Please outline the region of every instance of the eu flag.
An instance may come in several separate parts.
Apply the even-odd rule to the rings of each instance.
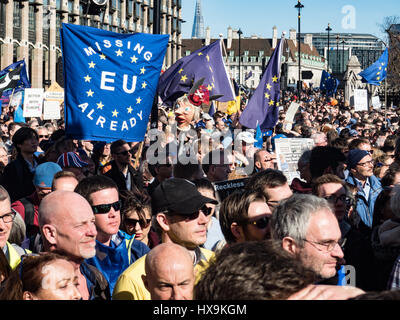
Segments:
[[[386,48],[385,50],[376,62],[360,73],[359,74],[362,78],[362,82],[365,83],[371,84],[376,86],[380,86],[381,82],[385,79],[387,74],[388,56],[388,49]]]
[[[332,96],[336,93],[339,82],[339,80],[335,78],[329,73],[323,69],[320,84],[320,89],[321,91],[326,93],[328,96]]]
[[[261,129],[264,130],[273,128],[276,124],[278,120],[279,110],[280,88],[280,78],[281,60],[284,38],[282,38],[273,53],[269,61],[263,76],[258,86],[241,115],[239,121],[242,125],[256,130],[257,124],[259,124]]]
[[[259,124],[257,124],[257,130],[256,128],[255,138],[254,147],[260,149],[262,149],[263,145],[263,134],[262,132]]]
[[[65,93],[65,118],[66,136],[76,139],[104,141],[109,142],[121,139],[128,141],[143,141],[147,126],[165,53],[168,43],[169,35],[156,35],[139,33],[131,34],[121,34],[85,26],[69,24],[63,24],[61,31]]]
[[[160,97],[165,105],[172,106],[176,99],[189,92],[193,84],[203,77],[204,79],[203,85],[210,91],[210,96],[215,95],[224,95],[216,100],[224,102],[228,101],[235,100],[233,89],[224,65],[221,48],[221,40],[218,40],[207,46],[203,47],[191,54],[180,59],[176,62],[161,75],[158,87],[158,93]]]
[[[30,81],[29,81],[26,69],[26,65],[24,60],[20,60],[10,65],[4,69],[0,71],[0,96],[7,97],[11,96],[13,92],[15,93],[31,87]]]

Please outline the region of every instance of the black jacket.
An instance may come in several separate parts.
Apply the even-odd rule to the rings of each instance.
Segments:
[[[104,174],[104,175],[109,177],[110,178],[117,184],[119,192],[120,191],[127,190],[127,188],[124,175],[123,174],[119,169],[117,165],[113,159],[112,161],[105,165],[103,169],[107,170]],[[143,190],[143,182],[142,175],[136,170],[135,170],[133,166],[129,165],[128,166],[128,171],[131,176],[131,184],[136,186],[139,190]]]
[[[35,192],[35,187],[33,183],[34,174],[30,172],[29,167],[27,163],[21,154],[18,154],[15,160],[9,163],[4,169],[3,173],[0,178],[0,183],[8,192],[10,196],[12,203],[22,198],[30,195]],[[38,162],[38,160],[35,156],[35,161]]]

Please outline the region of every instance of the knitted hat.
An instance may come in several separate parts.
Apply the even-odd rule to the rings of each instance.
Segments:
[[[88,166],[88,163],[83,161],[79,155],[77,153],[73,152],[66,152],[62,154],[61,154],[57,160],[57,164],[62,168],[66,168],[70,167],[75,168],[79,168],[83,167]]]
[[[57,164],[53,162],[46,162],[37,166],[34,177],[33,182],[35,186],[42,188],[51,188],[53,179],[55,174],[60,171],[62,171],[62,168]]]
[[[347,161],[347,163],[348,169],[355,168],[356,166],[360,161],[362,159],[366,156],[370,154],[368,151],[359,149],[353,149],[348,152]]]

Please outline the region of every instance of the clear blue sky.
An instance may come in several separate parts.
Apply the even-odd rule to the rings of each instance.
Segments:
[[[277,25],[279,37],[283,30],[287,32],[292,28],[297,29],[297,11],[294,7],[298,0],[202,0],[202,10],[205,28],[209,25],[213,39],[221,33],[226,37],[228,27],[235,29],[241,28],[244,37],[255,35],[267,38],[272,37],[272,26]],[[303,5],[301,21],[301,32],[325,32],[328,22],[331,24],[332,32],[361,33],[372,34],[380,38],[384,36],[380,31],[378,25],[383,22],[384,17],[396,15],[400,17],[400,0],[394,0],[302,0]],[[182,24],[182,32],[183,38],[191,38],[196,0],[182,0],[182,17],[187,22]],[[342,10],[347,11],[342,14]]]

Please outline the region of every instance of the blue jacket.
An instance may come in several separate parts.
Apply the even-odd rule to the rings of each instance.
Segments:
[[[377,198],[379,194],[382,190],[381,184],[378,178],[373,175],[369,177],[369,181],[371,188],[370,188],[368,201],[366,200],[366,196],[364,192],[363,188],[360,182],[354,178],[355,177],[350,172],[345,181],[357,187],[358,188],[357,195],[357,204],[356,209],[358,214],[365,225],[371,228],[372,226],[374,207]]]
[[[92,258],[84,260],[89,264],[96,267],[104,276],[109,284],[111,296],[117,279],[123,271],[139,258],[148,253],[151,250],[142,242],[134,239],[134,235],[131,236],[120,230],[117,234],[113,236],[109,246],[106,246],[96,240],[96,255]]]

